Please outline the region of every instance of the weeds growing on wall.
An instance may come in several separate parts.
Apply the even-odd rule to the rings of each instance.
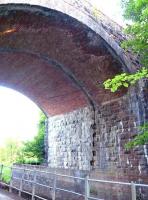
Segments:
[[[144,145],[144,144],[148,143],[148,123],[145,123],[145,124],[139,127],[139,133],[138,135],[133,138],[135,139],[133,139],[126,144],[125,147],[128,151],[130,149],[132,148],[140,145]]]

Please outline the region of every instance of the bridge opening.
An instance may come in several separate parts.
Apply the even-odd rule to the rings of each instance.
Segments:
[[[38,157],[34,154],[30,152],[30,154],[28,157],[27,155],[23,149],[26,148],[25,144],[23,143],[28,143],[29,140],[31,142],[27,145],[30,145],[30,149],[31,148],[36,148],[31,141],[41,142],[39,140],[35,140],[35,138],[40,137],[36,135],[43,134],[45,135],[45,128],[41,131],[44,133],[39,133],[39,129],[41,125],[41,124],[38,123],[41,121],[41,117],[43,117],[42,124],[46,119],[44,114],[41,115],[42,112],[39,107],[28,98],[22,94],[9,88],[4,87],[0,87],[0,97],[1,95],[0,102],[0,157],[0,163],[11,166],[14,163],[20,162],[21,163],[35,164],[39,162]],[[45,137],[41,138],[43,144],[44,142],[44,138]],[[43,160],[45,163],[45,159],[43,156]],[[46,147],[41,147],[44,148]],[[29,150],[32,151],[31,149]],[[44,156],[46,155],[41,155]]]

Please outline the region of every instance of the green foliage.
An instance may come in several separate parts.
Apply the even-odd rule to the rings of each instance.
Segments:
[[[40,119],[38,127],[38,132],[37,137],[36,135],[32,141],[25,142],[24,145],[24,149],[23,147],[22,152],[24,156],[25,160],[18,160],[18,162],[25,163],[31,163],[29,162],[34,163],[39,163],[43,162],[44,158],[44,153],[45,155],[44,148],[44,143],[45,127],[45,121],[46,117],[42,112],[40,115]]]
[[[106,80],[103,84],[104,84],[105,89],[108,89],[112,91],[110,92],[115,92],[120,88],[124,86],[125,87],[129,87],[129,86],[134,84],[139,80],[143,78],[148,78],[148,69],[144,68],[140,69],[142,70],[137,71],[137,73],[133,74],[123,73],[115,76],[114,78]]]
[[[148,65],[148,1],[146,0],[122,0],[122,4],[124,9],[124,17],[133,21],[134,23],[131,25],[124,31],[132,36],[128,41],[124,41],[122,45],[123,48],[127,49],[127,48],[131,49],[134,53],[136,53],[141,56],[140,57],[141,64],[145,67],[147,67]]]
[[[10,183],[11,177],[11,168],[3,166],[5,167],[3,167],[2,176],[2,181],[6,183]]]
[[[1,163],[7,166],[11,166],[13,163],[17,163],[22,164],[20,163],[29,164],[40,164],[44,159],[44,144],[45,124],[45,120],[46,118],[44,114],[42,113],[41,112],[38,128],[38,133],[36,137],[35,135],[34,140],[23,143],[14,139],[8,139],[5,145],[6,146],[0,147],[0,163]],[[2,177],[2,181],[6,183],[9,183],[11,178],[11,169],[7,167],[4,166],[3,168]]]
[[[146,16],[148,1],[146,0],[122,0],[122,6],[124,10],[124,16],[127,20],[128,19],[135,21],[143,21],[143,19],[145,19],[147,15]]]
[[[38,126],[38,132],[37,134],[32,141],[28,141],[23,143],[19,141],[16,140],[18,139],[8,139],[6,142],[5,146],[1,147],[0,148],[0,163],[2,163],[5,165],[10,166],[14,163],[34,164],[38,164],[44,161],[44,142],[45,124],[45,120],[46,118],[44,114],[42,112],[40,115],[40,118]]]
[[[15,139],[8,139],[6,142],[5,146],[1,147],[0,148],[0,163],[2,163],[6,165],[11,165],[15,162],[16,162],[17,159],[20,158],[22,143],[18,141]]]
[[[145,123],[142,127],[141,125],[139,129],[140,134],[136,136],[133,140],[129,141],[125,146],[126,149],[130,149],[139,145],[143,145],[147,143],[148,143],[148,123]]]
[[[122,0],[122,4],[124,11],[124,17],[133,21],[132,25],[129,25],[127,29],[126,30],[127,33],[131,35],[130,39],[122,43],[122,47],[126,49],[131,49],[134,53],[138,54],[143,68],[135,73],[136,74],[131,74],[123,73],[115,76],[114,78],[106,80],[104,83],[105,89],[110,89],[112,93],[113,92],[117,91],[120,87],[127,87],[134,84],[139,80],[143,78],[148,78],[148,1],[146,0]]]

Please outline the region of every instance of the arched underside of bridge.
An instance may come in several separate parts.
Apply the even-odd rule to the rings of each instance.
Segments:
[[[120,49],[114,49],[108,34],[108,42],[98,34],[81,22],[59,11],[39,6],[24,4],[5,4],[0,6],[0,62],[0,84],[12,88],[21,92],[33,100],[40,107],[41,107],[48,116],[65,113],[90,104],[95,104],[99,105],[105,101],[116,98],[122,95],[123,91],[117,94],[113,94],[103,89],[103,81],[124,70],[132,71],[132,67],[130,68],[126,65],[126,61],[123,56],[118,55]],[[102,27],[98,25],[97,30],[102,29]],[[5,1],[0,1],[0,3],[5,3]]]

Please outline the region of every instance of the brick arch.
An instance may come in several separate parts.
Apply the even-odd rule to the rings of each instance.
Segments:
[[[117,94],[113,94],[105,91],[102,85],[103,81],[119,72],[123,70],[134,70],[126,64],[123,54],[122,57],[119,55],[120,47],[115,51],[114,45],[110,43],[111,41],[109,36],[107,41],[102,34],[103,28],[99,27],[99,31],[102,30],[99,35],[86,23],[79,22],[77,17],[78,13],[72,14],[76,19],[66,15],[68,11],[65,10],[65,14],[59,11],[72,6],[64,3],[56,7],[57,11],[53,9],[56,1],[47,5],[42,0],[42,4],[34,1],[31,4],[37,4],[38,6],[23,4],[8,4],[0,6],[1,15],[0,18],[1,22],[0,53],[1,64],[0,65],[0,84],[12,87],[20,91],[28,96],[38,104],[49,115],[53,115],[71,111],[89,104],[98,104],[123,95],[123,91]],[[28,3],[23,1],[22,2],[16,1],[8,1],[14,3]],[[0,1],[0,3],[7,3],[7,1]]]
[[[11,49],[0,49],[0,56],[1,60],[0,69],[0,85],[14,89],[22,93],[27,96],[35,102],[47,115],[51,115],[58,114],[71,111],[71,109],[75,109],[86,105],[91,102],[91,99],[86,92],[77,81],[73,76],[66,71],[65,73],[63,66],[59,63],[42,55],[42,59],[39,55],[22,51]],[[58,86],[62,85],[62,88],[56,88],[56,83]],[[20,64],[21,60],[25,60],[26,61]],[[29,59],[29,65],[25,62]],[[13,63],[14,59],[18,61]],[[4,63],[5,69],[2,68]],[[65,102],[62,106],[61,102]]]
[[[116,55],[126,70],[127,70],[131,71],[136,70],[139,65],[138,61],[135,56],[128,52],[124,52],[124,51],[120,46],[120,42],[126,39],[127,36],[123,34],[122,29],[123,28],[109,18],[99,11],[98,11],[96,15],[94,12],[95,8],[93,6],[89,1],[85,0],[85,1],[81,0],[77,1],[78,0],[60,0],[62,1],[54,0],[50,1],[42,0],[43,1],[36,0],[32,0],[30,6],[30,1],[28,0],[0,0],[1,7],[2,6],[9,5],[9,9],[12,9],[17,7],[18,10],[21,9],[23,4],[29,5],[31,10],[33,8],[35,12],[43,12],[47,17],[49,14],[49,9],[55,10],[68,15],[68,16],[72,17],[77,20],[84,24],[90,28],[96,33],[100,35],[107,43],[112,49],[111,49]],[[28,11],[29,7],[28,6],[24,6]]]

